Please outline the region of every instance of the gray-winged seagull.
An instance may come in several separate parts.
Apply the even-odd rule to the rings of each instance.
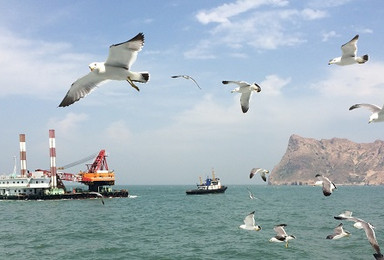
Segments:
[[[314,176],[317,177],[322,181],[322,190],[324,195],[326,196],[330,196],[332,193],[335,188],[336,190],[336,185],[326,177],[320,174],[318,174]]]
[[[273,242],[285,242],[285,246],[287,249],[289,240],[291,240],[297,238],[293,235],[288,235],[284,229],[287,225],[285,224],[275,225],[274,229],[277,234],[277,235],[273,237],[268,241]]]
[[[343,228],[343,224],[341,222],[335,229],[334,227],[334,231],[332,235],[329,235],[325,238],[328,239],[332,239],[334,240],[339,239],[346,236],[350,236],[350,232],[344,230]]]
[[[255,225],[255,221],[254,216],[255,211],[253,211],[246,216],[244,220],[244,224],[240,225],[239,228],[247,230],[258,231],[262,229],[261,226],[257,225]]]
[[[269,172],[268,170],[260,168],[252,168],[251,172],[250,173],[249,178],[252,178],[255,174],[260,173],[261,178],[266,182],[266,174],[270,173]]]
[[[191,76],[187,75],[174,75],[176,76],[171,76],[171,78],[180,78],[180,77],[188,80],[192,80],[199,89],[201,89],[201,88],[195,79],[194,80]]]
[[[368,61],[368,55],[360,56],[356,56],[357,54],[357,43],[359,36],[360,35],[356,35],[354,38],[345,44],[341,46],[342,53],[342,57],[337,57],[331,60],[330,60],[328,64],[345,65],[350,65],[356,63],[362,64]]]
[[[240,101],[243,114],[244,113],[246,113],[249,109],[249,103],[251,95],[253,91],[259,92],[261,91],[261,87],[255,83],[250,84],[244,81],[222,81],[223,84],[229,84],[231,83],[236,84],[240,87],[235,88],[230,92],[232,93],[236,92],[241,93]]]
[[[384,259],[384,258],[381,252],[375,235],[374,226],[373,226],[369,223],[363,220],[358,218],[352,217],[352,212],[350,211],[345,211],[345,212],[339,215],[334,217],[335,219],[342,220],[352,221],[355,222],[353,226],[356,228],[360,229],[364,229],[367,238],[369,242],[373,248],[376,252],[373,256],[377,259]]]
[[[377,105],[370,104],[366,104],[362,103],[364,104],[356,104],[350,107],[349,110],[352,110],[358,108],[362,108],[360,107],[366,108],[372,112],[372,114],[370,115],[369,122],[367,123],[376,122],[380,122],[384,121],[384,112],[383,110],[384,106],[382,107],[377,106]]]
[[[142,48],[144,44],[144,33],[140,33],[131,39],[122,43],[111,45],[109,49],[109,54],[107,60],[104,62],[94,62],[89,65],[91,72],[75,81],[58,107],[65,107],[70,105],[87,95],[103,82],[110,80],[126,80],[134,88],[139,91],[139,89],[133,82],[147,83],[149,79],[149,72],[134,72],[130,70],[132,65],[136,60],[138,53]]]

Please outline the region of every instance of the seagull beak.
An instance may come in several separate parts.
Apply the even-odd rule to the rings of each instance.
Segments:
[[[93,71],[93,67],[91,67],[89,66],[90,71]]]

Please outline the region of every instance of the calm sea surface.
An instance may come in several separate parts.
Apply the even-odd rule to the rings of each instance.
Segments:
[[[332,218],[346,210],[353,211],[354,216],[361,218],[373,224],[376,228],[376,236],[384,252],[384,187],[339,187],[329,198],[322,195],[321,187],[280,186],[229,186],[225,194],[209,195],[186,195],[185,190],[195,187],[191,186],[126,186],[133,198],[105,199],[105,206],[98,200],[26,201],[0,201],[1,217],[0,259],[186,259],[373,259],[373,250],[365,236],[364,230],[355,229],[350,221],[344,223],[344,228],[352,233],[351,237],[332,241],[324,239],[341,222]],[[272,231],[275,224],[287,223],[286,232],[296,236],[295,240],[290,241],[288,249],[284,247],[284,243],[271,243],[267,241],[276,234]],[[247,214],[255,210],[256,223],[262,226],[262,230],[258,232],[242,230],[238,228]],[[252,200],[248,198],[247,187],[252,190],[258,199]]]

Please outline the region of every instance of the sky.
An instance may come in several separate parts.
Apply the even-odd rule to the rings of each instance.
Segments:
[[[48,129],[56,129],[57,166],[62,166],[81,159],[105,149],[109,168],[115,171],[117,185],[171,184],[196,185],[200,176],[207,177],[213,168],[224,184],[262,184],[261,179],[249,179],[249,172],[254,166],[271,170],[279,163],[286,150],[290,135],[294,134],[314,139],[346,138],[355,142],[367,143],[383,139],[384,123],[368,124],[370,112],[364,108],[348,111],[351,105],[358,103],[384,104],[384,35],[383,31],[384,1],[378,0],[328,0],[232,0],[228,1],[198,0],[62,1],[55,0],[11,1],[0,0],[0,10],[7,10],[0,17],[0,117],[1,173],[10,175],[14,166],[14,156],[19,157],[19,134],[26,134],[27,166],[29,170],[49,169]],[[111,81],[102,85],[86,97],[68,107],[62,108],[58,106],[73,82],[89,72],[88,64],[95,61],[106,61],[109,45],[129,40],[141,31],[145,36],[145,44],[131,70],[150,72],[150,82],[138,85],[140,93],[123,81]],[[358,43],[358,55],[369,54],[368,63],[346,66],[328,65],[328,60],[341,55],[341,46],[356,35],[360,35]],[[261,85],[262,92],[253,94],[247,114],[241,112],[239,93],[230,93],[236,85],[222,85],[222,80],[241,80]],[[201,91],[190,80],[170,78],[179,74],[188,74],[198,81]],[[84,163],[65,170],[71,174],[87,168]]]

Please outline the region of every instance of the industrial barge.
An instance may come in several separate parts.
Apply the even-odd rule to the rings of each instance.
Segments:
[[[189,195],[211,194],[216,193],[223,193],[226,191],[227,187],[222,185],[220,179],[216,177],[214,172],[212,169],[212,178],[207,177],[204,183],[201,178],[200,176],[200,184],[197,184],[197,189],[189,190],[186,191],[186,194]]]
[[[16,163],[12,174],[7,176],[0,176],[0,200],[47,200],[70,199],[87,199],[101,197],[128,197],[128,190],[113,190],[112,187],[115,183],[115,178],[114,171],[109,171],[106,159],[106,153],[104,149],[100,151],[92,164],[87,164],[87,171],[76,174],[61,172],[65,167],[56,168],[56,160],[55,135],[54,130],[49,130],[50,170],[43,170],[39,169],[32,172],[27,171],[25,134],[19,134],[20,146],[20,175],[16,175]],[[84,191],[79,188],[67,191],[63,181],[67,181],[84,184],[88,186],[88,190]]]

